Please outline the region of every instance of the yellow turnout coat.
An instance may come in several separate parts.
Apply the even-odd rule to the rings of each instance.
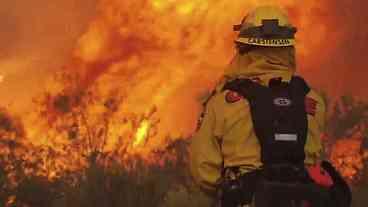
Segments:
[[[192,175],[201,188],[208,191],[214,191],[220,178],[223,167],[242,166],[251,166],[256,169],[262,165],[260,155],[260,145],[253,129],[253,125],[249,106],[247,100],[243,99],[233,103],[226,101],[226,96],[228,92],[221,90],[226,81],[238,78],[248,78],[257,80],[262,84],[266,85],[270,79],[280,77],[285,81],[289,81],[294,74],[295,70],[295,61],[294,48],[290,47],[276,48],[262,47],[245,54],[236,54],[225,73],[223,80],[219,83],[213,96],[211,96],[205,105],[203,117],[199,128],[192,138],[190,150],[190,167]],[[308,115],[308,122],[309,126],[308,133],[307,142],[305,146],[306,157],[305,164],[313,164],[319,160],[322,148],[320,139],[321,134],[324,130],[325,112],[325,104],[321,96],[317,94],[313,89],[307,96],[313,99],[317,102],[317,106],[315,115]]]

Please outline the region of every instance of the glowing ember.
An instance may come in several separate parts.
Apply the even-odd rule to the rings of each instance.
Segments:
[[[145,120],[141,122],[140,126],[137,131],[135,137],[133,145],[133,147],[137,147],[143,144],[147,137],[150,129],[150,125],[149,121]]]
[[[359,180],[363,169],[365,167],[364,164],[365,158],[366,160],[367,151],[362,148],[362,142],[364,138],[361,136],[353,136],[353,137],[341,139],[337,141],[334,145],[332,149],[331,155],[331,159],[334,164],[345,178],[352,182],[353,181]]]

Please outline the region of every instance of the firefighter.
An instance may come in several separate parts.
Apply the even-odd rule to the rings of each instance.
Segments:
[[[297,30],[289,21],[287,14],[281,9],[277,7],[266,6],[257,8],[246,16],[240,25],[234,26],[234,30],[240,33],[235,41],[236,53],[222,79],[212,94],[204,103],[204,110],[198,124],[198,128],[192,139],[190,150],[190,167],[192,175],[203,191],[213,195],[220,193],[221,200],[220,205],[227,207],[243,206],[250,205],[259,194],[262,199],[258,199],[258,206],[267,207],[272,201],[275,206],[283,206],[283,201],[288,199],[282,196],[286,194],[298,197],[300,193],[308,194],[305,189],[293,190],[288,189],[277,192],[280,198],[276,200],[268,198],[270,189],[265,184],[264,180],[299,182],[314,184],[304,166],[317,166],[321,161],[322,146],[320,138],[325,129],[325,103],[321,96],[308,85],[305,80],[295,74],[296,67],[295,54],[295,34]],[[312,193],[305,197],[300,197],[298,202],[305,200],[317,207],[326,204],[323,200],[326,193]],[[332,185],[328,180],[331,178],[327,175],[327,184]]]

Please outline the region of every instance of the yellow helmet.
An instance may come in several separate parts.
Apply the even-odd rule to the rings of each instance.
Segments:
[[[272,47],[279,47],[292,46],[295,44],[295,40],[294,36],[298,29],[294,28],[289,21],[287,14],[281,9],[277,7],[269,6],[263,6],[265,7],[260,7],[251,12],[245,17],[240,25],[234,25],[234,31],[239,31],[239,36],[235,42],[240,43],[251,45],[263,46]]]

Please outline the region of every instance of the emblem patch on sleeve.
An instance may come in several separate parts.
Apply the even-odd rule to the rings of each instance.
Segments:
[[[225,98],[227,103],[234,103],[240,101],[243,97],[237,93],[233,91],[229,91],[228,93],[227,91]]]

